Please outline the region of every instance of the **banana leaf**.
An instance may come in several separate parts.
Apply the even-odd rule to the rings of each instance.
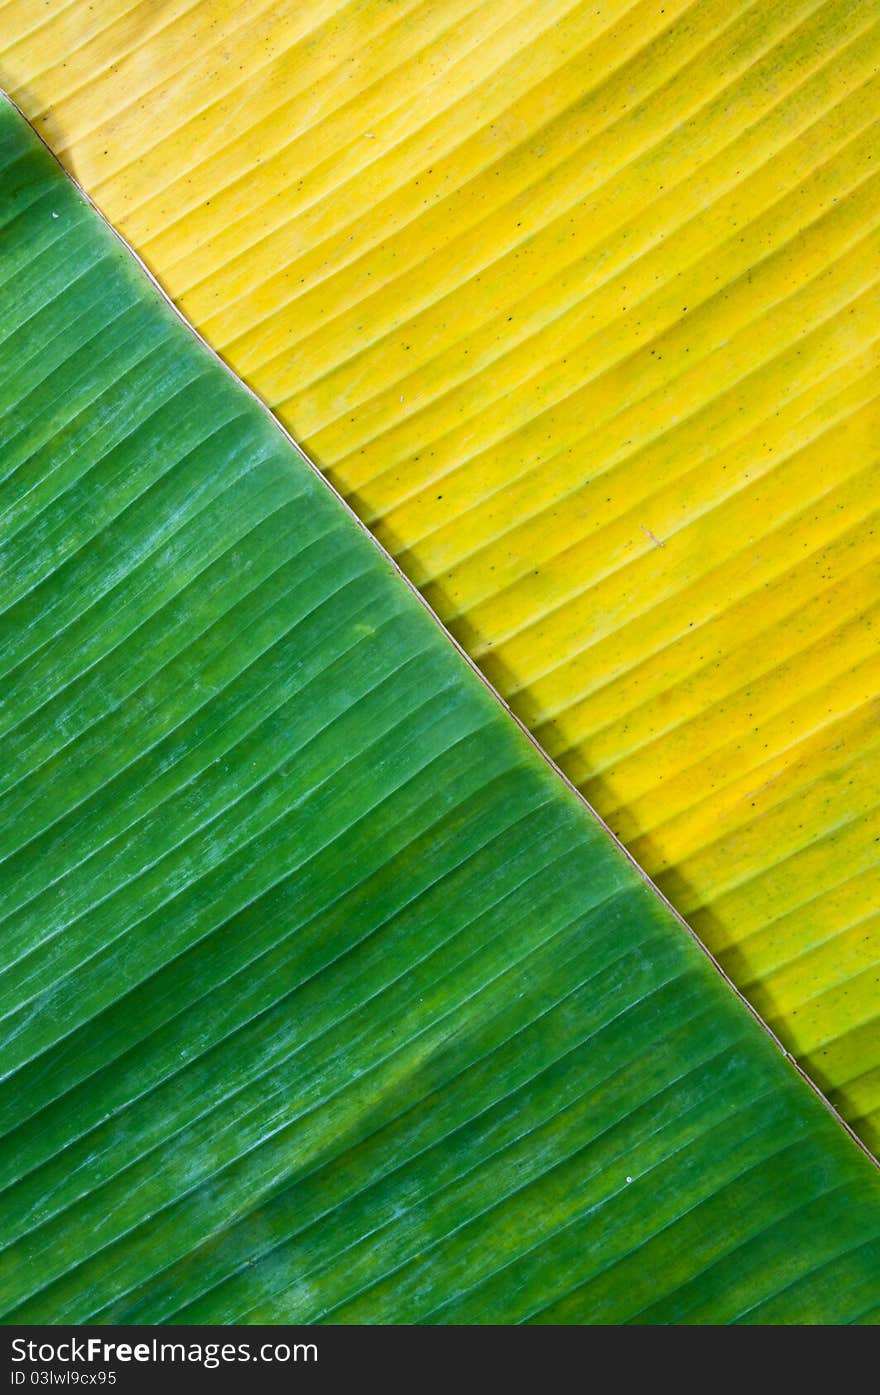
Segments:
[[[872,1319],[880,1292],[880,1175],[665,903],[469,666],[401,575],[258,403],[195,337],[9,104],[0,103],[0,409],[3,423],[0,807],[3,927],[0,1200],[0,1310],[4,1322],[849,1322]]]
[[[7,0],[0,10],[0,78],[194,324],[275,411],[420,587],[449,628],[723,963],[728,973],[869,1144],[880,1144],[878,785],[877,407],[880,24],[875,0],[669,0],[664,4],[433,0],[101,0]]]

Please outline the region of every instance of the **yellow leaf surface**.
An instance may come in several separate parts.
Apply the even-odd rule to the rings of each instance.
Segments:
[[[8,0],[0,9],[0,79],[204,336],[275,410],[395,555],[490,677],[715,952],[730,974],[870,1145],[880,1141],[880,953],[878,653],[878,272],[880,268],[880,10],[875,0],[678,0],[576,4],[569,0],[138,0]]]

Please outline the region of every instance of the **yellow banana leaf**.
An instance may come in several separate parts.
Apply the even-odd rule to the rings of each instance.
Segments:
[[[100,0],[9,0],[0,10],[0,80],[203,335],[272,407],[392,552],[494,683],[696,929],[745,993],[870,1145],[880,1140],[878,690],[877,438],[880,13],[876,1],[684,0],[574,4],[567,0],[356,0]]]

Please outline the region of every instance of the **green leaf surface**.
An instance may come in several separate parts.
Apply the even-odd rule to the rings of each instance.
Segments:
[[[3,935],[0,1196],[0,1311],[5,1322],[507,1322],[858,1321],[876,1313],[880,1289],[880,1178],[661,901],[475,675],[383,555],[257,404],[183,325],[10,106],[0,108],[0,405],[3,445],[0,490],[0,915]]]

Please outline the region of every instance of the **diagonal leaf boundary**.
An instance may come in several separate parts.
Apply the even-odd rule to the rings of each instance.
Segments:
[[[861,1152],[880,1173],[880,1161],[833,1105],[826,1095],[731,978],[703,940],[642,867],[585,796],[557,764],[487,676],[444,624],[429,602],[387,549],[254,389],[238,375],[180,310],[145,261],[112,224],[82,185],[62,164],[43,136],[36,130],[23,110],[5,89],[0,88],[0,95],[19,116],[49,155],[60,172],[134,261],[178,320],[236,385],[252,399],[302,461],[380,554],[387,568],[403,583],[448,642],[543,761],[615,845],[638,875],[710,962],[719,976],[788,1063]]]

